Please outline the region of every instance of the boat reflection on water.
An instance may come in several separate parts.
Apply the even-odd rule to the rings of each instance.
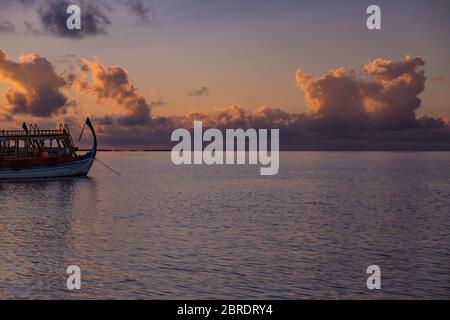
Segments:
[[[3,261],[0,265],[0,285],[8,287],[9,295],[3,296],[0,288],[0,299],[7,298],[18,298],[35,294],[49,298],[53,298],[69,292],[65,290],[66,272],[67,266],[74,264],[88,267],[90,263],[81,253],[88,252],[88,248],[79,248],[84,233],[96,233],[96,227],[102,232],[94,213],[98,211],[97,204],[98,193],[96,179],[88,177],[79,177],[75,178],[67,178],[27,180],[0,181],[0,202],[2,206],[2,213],[0,217],[0,232],[1,236],[0,249]],[[84,293],[80,291],[70,295],[82,298]],[[85,224],[85,219],[89,219],[89,224]],[[87,205],[91,210],[84,210]],[[39,293],[46,292],[45,296]],[[88,281],[87,275],[84,280]]]

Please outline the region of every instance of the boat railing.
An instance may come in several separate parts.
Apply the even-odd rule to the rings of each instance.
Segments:
[[[17,137],[27,137],[48,136],[65,136],[70,134],[67,130],[63,129],[64,130],[38,130],[28,131],[28,132],[24,130],[0,130],[0,137],[6,137],[10,138]]]

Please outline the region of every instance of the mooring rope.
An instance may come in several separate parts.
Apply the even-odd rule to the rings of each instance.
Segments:
[[[96,158],[93,158],[96,160],[101,164],[110,170],[114,173],[118,175],[119,176],[121,176],[121,174],[110,167],[104,163],[100,160]]]

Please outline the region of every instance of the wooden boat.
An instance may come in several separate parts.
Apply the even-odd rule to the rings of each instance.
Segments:
[[[25,179],[62,177],[83,176],[87,175],[91,168],[95,159],[97,150],[97,140],[94,128],[89,118],[87,118],[80,139],[86,125],[91,130],[93,137],[93,145],[91,149],[83,155],[77,154],[78,148],[74,145],[68,125],[60,125],[59,130],[40,130],[36,125],[27,127],[24,122],[22,130],[0,130],[0,180],[7,179]]]

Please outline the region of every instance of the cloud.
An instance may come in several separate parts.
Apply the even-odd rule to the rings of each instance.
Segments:
[[[450,122],[448,118],[415,115],[421,104],[419,96],[425,87],[424,59],[407,56],[401,61],[374,59],[358,69],[348,69],[338,68],[318,77],[314,77],[300,69],[296,73],[297,84],[304,94],[308,110],[304,113],[292,113],[275,106],[262,106],[252,111],[235,104],[209,113],[193,111],[183,115],[169,116],[156,116],[152,114],[153,108],[166,104],[165,99],[152,95],[148,101],[131,80],[127,70],[118,66],[108,66],[85,59],[76,58],[76,65],[71,64],[64,76],[56,73],[51,63],[46,58],[31,54],[23,54],[18,62],[9,60],[5,52],[0,50],[0,80],[15,85],[6,92],[6,104],[0,106],[0,122],[27,121],[28,117],[44,117],[37,121],[45,127],[63,117],[75,123],[72,114],[80,118],[90,114],[97,130],[102,147],[125,148],[149,148],[168,149],[174,143],[170,141],[170,133],[177,128],[192,128],[194,120],[202,120],[204,128],[214,127],[223,130],[230,128],[280,129],[280,145],[283,150],[450,150]],[[68,100],[63,91],[79,93],[92,98],[105,106],[101,115],[93,116],[88,104],[83,106],[78,102]],[[70,55],[66,59],[73,61],[74,56]]]
[[[396,62],[391,60],[386,60],[379,58],[371,61],[364,66],[364,72],[373,79],[366,84],[365,91],[367,99],[367,110],[375,122],[376,128],[391,130],[396,130],[415,127],[417,124],[415,111],[421,106],[421,101],[418,96],[425,88],[426,77],[422,68],[425,64],[425,61],[419,57],[414,58],[408,55],[403,61]]]
[[[131,146],[132,147],[148,148],[149,146],[162,148],[166,149],[174,143],[170,141],[170,135],[173,130],[177,128],[185,128],[192,130],[194,120],[202,120],[204,129],[213,127],[222,130],[229,128],[281,128],[283,132],[287,133],[284,140],[288,144],[298,141],[304,141],[309,134],[305,129],[304,122],[304,116],[300,114],[291,114],[275,107],[264,106],[252,111],[249,111],[236,105],[232,105],[221,109],[214,113],[208,114],[192,111],[185,115],[153,117],[148,123],[131,126],[118,125],[114,118],[96,117],[94,120],[99,130],[99,134],[101,138],[107,145],[126,148]]]
[[[198,97],[205,96],[209,96],[209,89],[207,87],[203,86],[201,88],[192,90],[188,94],[188,96]]]
[[[370,61],[359,69],[335,69],[322,76],[316,78],[300,69],[296,73],[297,84],[304,93],[308,113],[289,113],[277,107],[263,106],[251,111],[236,105],[232,105],[210,114],[193,111],[185,115],[165,117],[153,117],[144,123],[139,123],[133,126],[120,125],[112,118],[97,119],[103,139],[111,145],[126,147],[132,145],[138,147],[153,145],[169,147],[171,143],[169,139],[171,131],[180,127],[192,129],[193,120],[202,120],[204,128],[214,127],[223,130],[227,128],[279,128],[281,133],[280,146],[285,150],[444,150],[450,150],[450,126],[447,118],[439,117],[416,116],[416,110],[422,105],[418,97],[425,87],[424,59],[407,56],[401,61],[375,59]]]
[[[151,108],[150,109],[154,108],[155,107],[159,107],[163,106],[167,104],[167,101],[162,98],[157,98],[156,100],[152,100],[148,103]]]
[[[4,123],[8,123],[14,120],[11,114],[7,108],[8,107],[1,104],[0,105],[0,125],[2,125]]]
[[[10,21],[6,20],[5,20],[0,22],[0,33],[14,33],[15,31],[15,27]]]
[[[66,24],[68,16],[66,11],[69,5],[74,4],[68,0],[49,0],[51,1],[40,2],[36,9],[39,19],[40,25],[42,29],[37,29],[29,23],[26,24],[27,29],[35,34],[46,34],[61,37],[80,39],[89,36],[107,34],[107,29],[111,22],[104,10],[105,6],[100,6],[91,1],[78,1],[77,3],[81,9],[81,30],[69,30]]]
[[[64,78],[56,73],[52,64],[46,58],[33,54],[25,54],[21,55],[18,62],[9,60],[5,52],[0,49],[0,81],[12,83],[14,87],[9,89],[6,94],[9,111],[13,113],[26,114],[43,117],[65,112],[65,110],[70,104],[66,96],[61,91],[67,84]]]
[[[37,1],[35,0],[12,0],[18,2],[23,5],[32,5]]]
[[[67,0],[3,0],[0,4],[2,8],[13,10],[22,10],[31,9],[37,18],[30,21],[22,21],[26,31],[34,35],[60,37],[70,39],[84,39],[82,38],[103,35],[107,35],[112,24],[119,21],[114,21],[114,12],[128,13],[128,17],[124,20],[128,20],[129,16],[133,16],[140,24],[145,26],[155,24],[158,20],[158,16],[154,6],[150,3],[146,3],[142,0],[79,0],[75,1]],[[81,30],[69,30],[66,25],[69,15],[66,10],[72,4],[79,5],[81,10]],[[0,33],[12,32],[16,30],[14,24],[9,21],[0,22]]]
[[[442,84],[447,82],[447,79],[445,77],[441,76],[435,76],[431,78],[430,77],[429,82],[436,84]]]
[[[129,10],[129,11],[137,17],[139,22],[145,24],[150,24],[154,23],[157,19],[156,11],[153,5],[144,5],[143,1],[141,0],[122,0],[123,5],[125,5]]]
[[[368,62],[361,70],[362,76],[357,76],[356,70],[336,69],[317,79],[301,70],[297,70],[296,75],[297,84],[304,94],[310,117],[310,124],[314,129],[335,131],[340,130],[367,130],[373,129],[396,130],[411,128],[417,125],[415,112],[421,105],[421,101],[418,96],[425,88],[425,76],[422,68],[425,64],[424,60],[418,57],[407,56],[401,61],[395,61],[378,58]]]
[[[357,78],[353,70],[338,69],[330,71],[329,73],[317,79],[299,69],[296,74],[297,84],[304,92],[305,101],[309,109],[310,124],[313,129],[337,131],[335,130],[359,130],[367,126],[368,116],[363,106],[364,96],[362,88],[362,83]]]
[[[76,89],[80,92],[88,94],[96,98],[99,103],[105,100],[113,100],[125,111],[125,115],[121,115],[115,119],[122,124],[127,125],[132,125],[143,124],[149,122],[151,118],[151,110],[152,104],[147,102],[140,92],[130,81],[126,70],[117,66],[108,67],[101,64],[90,61],[86,59],[81,59],[83,64],[82,68],[84,75],[74,80],[73,84]],[[161,101],[156,101],[153,105],[160,105]]]

